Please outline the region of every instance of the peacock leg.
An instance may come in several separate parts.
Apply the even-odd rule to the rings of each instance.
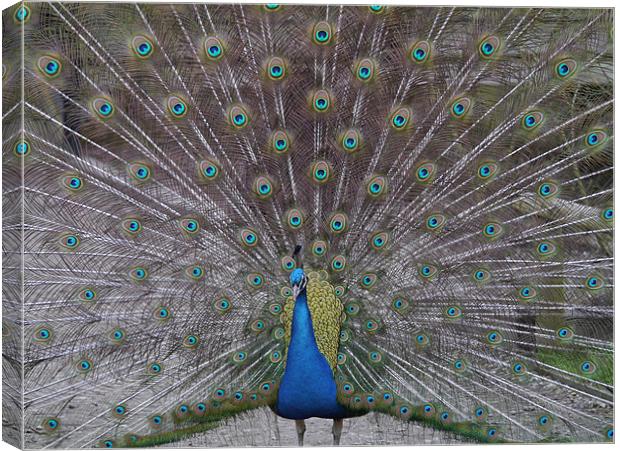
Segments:
[[[295,420],[296,429],[298,437],[298,444],[300,447],[303,446],[303,439],[306,428],[305,421],[303,420]]]
[[[333,422],[332,432],[333,434],[333,445],[339,445],[343,427],[344,420],[342,419],[334,419]]]

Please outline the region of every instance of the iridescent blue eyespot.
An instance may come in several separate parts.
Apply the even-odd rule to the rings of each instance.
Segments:
[[[213,61],[217,61],[223,56],[224,52],[222,42],[219,38],[215,37],[208,37],[205,41],[204,46],[208,59]]]
[[[607,207],[609,208],[605,208],[602,212],[601,215],[604,220],[608,222],[612,221],[614,218],[614,211],[613,207]]]
[[[555,66],[555,73],[557,77],[561,79],[565,79],[573,75],[577,67],[576,61],[570,58],[568,58],[558,62]]]
[[[30,17],[30,9],[29,7],[25,5],[21,5],[21,6],[17,8],[14,14],[14,20],[18,23],[24,23],[28,21]]]
[[[59,429],[60,425],[60,420],[56,418],[48,418],[43,421],[43,426],[47,431],[48,432],[53,432]]]
[[[500,41],[498,37],[494,36],[489,36],[482,41],[479,46],[479,50],[480,54],[483,58],[488,58],[492,57],[500,46]]]
[[[430,53],[430,44],[426,41],[417,41],[410,49],[409,54],[414,63],[422,63],[426,61],[429,57]]]

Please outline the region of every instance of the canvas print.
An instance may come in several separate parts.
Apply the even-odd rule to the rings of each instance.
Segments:
[[[613,442],[613,9],[571,9],[262,4],[27,2],[3,10],[3,329],[3,439],[19,448],[239,447],[256,446],[591,442]]]

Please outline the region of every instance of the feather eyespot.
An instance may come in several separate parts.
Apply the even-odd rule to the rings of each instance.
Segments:
[[[580,367],[580,371],[584,374],[589,375],[593,374],[596,370],[596,366],[593,362],[589,361],[585,361],[581,363]]]
[[[385,6],[381,5],[371,5],[368,7],[371,13],[376,14],[380,14],[384,12],[385,10]]]
[[[29,154],[31,150],[31,147],[29,142],[25,140],[19,140],[14,144],[13,149],[14,154],[18,157],[23,157]]]
[[[330,94],[327,90],[323,89],[319,89],[312,94],[311,101],[311,105],[313,110],[318,113],[325,113],[331,109],[332,103],[332,98]]]
[[[319,240],[312,243],[312,252],[314,256],[320,257],[324,256],[328,248],[326,242],[321,240]]]
[[[458,306],[449,306],[444,310],[444,314],[446,318],[451,319],[458,319],[462,317],[463,316],[462,309]]]
[[[330,231],[336,234],[342,233],[347,230],[348,224],[348,217],[343,213],[334,213],[330,219],[329,224]]]
[[[466,97],[462,97],[455,100],[450,107],[450,111],[453,117],[458,118],[463,118],[471,108],[472,104],[472,100]]]
[[[490,239],[495,239],[502,235],[504,231],[503,226],[496,222],[489,222],[483,226],[483,237]]]
[[[518,290],[518,296],[521,301],[528,302],[534,301],[537,298],[538,294],[537,290],[534,287],[526,286]]]
[[[58,241],[61,246],[69,250],[75,250],[80,244],[80,239],[78,235],[69,233],[61,235]]]
[[[553,417],[547,414],[543,414],[543,415],[538,416],[536,420],[536,428],[542,432],[546,432],[550,430],[553,424]]]
[[[409,53],[410,58],[416,63],[423,63],[429,59],[431,46],[427,41],[419,41],[411,46]]]
[[[250,117],[245,107],[241,105],[235,105],[230,108],[227,116],[230,124],[234,129],[240,130],[244,128],[248,125],[250,121]]]
[[[199,265],[195,265],[187,268],[186,267],[185,273],[190,279],[196,281],[200,280],[204,277],[205,273],[204,269],[200,266]]]
[[[595,130],[590,132],[586,135],[585,142],[588,147],[593,148],[601,145],[606,142],[608,137],[606,132],[602,130]]]
[[[377,251],[382,251],[387,247],[389,240],[389,235],[386,231],[382,231],[371,234],[370,239],[370,243],[372,248]]]
[[[271,362],[272,363],[277,363],[281,361],[282,359],[282,354],[281,352],[276,350],[277,351],[274,351],[270,354],[269,359]]]
[[[517,376],[522,376],[526,374],[527,374],[527,366],[522,362],[518,361],[514,363],[513,364],[511,368],[513,374]]]
[[[594,291],[598,290],[604,287],[604,282],[603,278],[597,275],[589,275],[586,279],[585,285],[587,289]]]
[[[604,209],[603,209],[601,213],[601,217],[604,221],[609,222],[613,222],[614,216],[614,211],[613,207],[608,207]]]
[[[246,363],[248,356],[247,352],[243,351],[237,351],[233,353],[231,358],[233,363],[240,365]]]
[[[473,408],[474,419],[479,422],[484,422],[487,418],[488,414],[488,410],[485,407],[481,406],[477,406]]]
[[[392,113],[390,117],[390,124],[394,129],[399,130],[404,130],[408,125],[411,119],[412,113],[410,109],[406,107],[401,107]]]
[[[479,284],[483,284],[488,282],[491,278],[491,273],[487,270],[483,268],[479,268],[474,271],[472,276],[475,282]]]
[[[43,422],[42,424],[44,429],[49,433],[54,432],[60,429],[61,423],[59,419],[55,417],[51,417],[53,418],[46,418]]]
[[[76,368],[79,373],[85,374],[89,372],[93,369],[93,363],[91,359],[85,358],[86,359],[82,359],[76,363]]]
[[[218,177],[220,173],[220,169],[219,165],[212,161],[208,160],[203,160],[198,163],[198,168],[199,174],[203,181],[210,181],[214,180]]]
[[[17,8],[13,16],[15,22],[19,24],[27,23],[31,15],[31,11],[29,7],[23,4]]]
[[[360,282],[360,286],[364,289],[369,289],[375,286],[378,280],[378,278],[376,274],[372,273],[364,273]]]
[[[168,111],[174,119],[179,119],[185,117],[188,111],[188,105],[184,100],[177,96],[170,96],[166,101]]]
[[[478,168],[477,174],[478,178],[485,182],[489,181],[497,174],[499,169],[499,165],[495,162],[489,161],[490,162],[485,162],[481,164]]]
[[[494,56],[499,48],[501,43],[498,37],[494,36],[489,36],[480,42],[479,47],[479,52],[481,57],[486,59]]]
[[[246,283],[252,288],[260,288],[263,286],[264,282],[264,278],[261,274],[257,273],[251,273],[246,276]]]
[[[497,330],[493,330],[489,332],[488,332],[485,337],[488,344],[492,346],[496,346],[502,343],[503,342],[503,338],[502,334],[498,331]]]
[[[428,280],[429,281],[435,279],[437,276],[439,271],[437,267],[433,265],[429,264],[422,264],[418,269],[418,273],[420,277],[424,280]]]
[[[331,169],[329,165],[326,161],[317,161],[312,165],[311,170],[311,176],[313,181],[318,184],[323,184],[327,182],[331,177],[332,173]]]
[[[400,295],[393,298],[391,302],[391,307],[393,311],[402,315],[406,314],[408,312],[410,305],[410,301],[405,297]]]
[[[132,39],[131,43],[131,47],[134,53],[138,58],[142,59],[146,59],[153,55],[154,47],[153,43],[150,39],[145,36],[141,35],[137,35]]]
[[[281,260],[281,267],[284,271],[289,272],[293,271],[295,269],[296,265],[295,261],[292,257],[288,256],[284,256]]]
[[[437,168],[435,164],[431,162],[424,162],[417,167],[415,175],[416,175],[416,180],[421,183],[430,183],[434,178],[436,174]]]
[[[274,185],[270,178],[266,176],[258,176],[254,181],[253,186],[253,190],[256,195],[259,199],[264,200],[269,199],[274,193]]]
[[[329,23],[322,21],[315,24],[312,31],[312,39],[315,44],[320,45],[326,45],[330,43],[332,39],[332,29]]]
[[[263,6],[264,10],[270,12],[274,12],[279,10],[283,7],[281,5],[277,4],[266,4],[264,5]]]
[[[283,59],[279,57],[272,57],[268,62],[266,66],[266,72],[268,77],[273,81],[277,81],[281,80],[285,78],[287,74],[286,65]]]
[[[159,306],[161,307],[156,308],[153,313],[155,319],[156,319],[160,321],[165,321],[169,319],[172,315],[170,309],[164,306]]]
[[[536,190],[536,192],[540,198],[547,200],[557,197],[560,191],[560,187],[556,182],[552,181],[546,181],[539,184]]]
[[[109,337],[111,341],[115,344],[120,344],[124,341],[125,337],[125,333],[123,329],[119,328],[116,328],[109,333]]]
[[[387,179],[383,176],[378,175],[373,177],[368,181],[367,186],[367,193],[370,197],[376,198],[386,193],[387,189]]]
[[[361,134],[357,130],[351,129],[343,133],[340,138],[340,142],[341,146],[345,152],[352,154],[360,150],[362,142]]]
[[[191,334],[185,336],[182,341],[182,344],[185,348],[194,349],[198,346],[200,341],[198,337],[195,335]]]
[[[99,97],[94,99],[91,104],[94,111],[99,118],[104,120],[108,119],[114,115],[115,109],[113,104],[107,99]]]
[[[555,334],[557,339],[561,341],[570,341],[574,336],[574,331],[569,327],[564,326],[557,329]]]
[[[334,287],[334,294],[338,297],[339,297],[343,296],[346,292],[346,290],[344,286],[340,286],[340,285]]]
[[[42,74],[48,78],[56,78],[60,74],[62,69],[62,65],[61,61],[57,58],[53,56],[49,55],[45,55],[40,57],[37,61],[37,66],[39,70]]]
[[[151,178],[152,174],[151,168],[147,165],[143,163],[130,163],[127,168],[129,175],[137,182],[146,182]]]
[[[427,217],[425,221],[425,225],[428,230],[432,232],[438,232],[442,230],[445,225],[447,220],[446,216],[440,213],[436,213]]]
[[[462,373],[466,371],[468,366],[467,361],[461,358],[457,358],[453,363],[452,366],[455,370],[458,373]]]
[[[274,132],[271,138],[271,146],[274,153],[279,154],[285,154],[289,149],[290,144],[290,140],[286,132],[281,130],[279,130]]]
[[[53,337],[53,332],[51,328],[47,326],[40,326],[35,329],[33,336],[35,341],[41,343],[46,343],[50,341]]]
[[[257,246],[259,242],[259,238],[257,234],[253,229],[249,228],[245,228],[240,231],[239,237],[241,244],[249,248],[252,248]]]
[[[331,269],[335,272],[340,272],[344,270],[346,266],[346,259],[344,256],[340,255],[335,255],[337,256],[334,256],[331,262]]]
[[[345,364],[347,360],[347,356],[343,353],[338,353],[337,356],[337,365],[343,365]]]
[[[293,208],[287,212],[286,217],[286,222],[289,228],[296,230],[300,229],[304,223],[304,217],[301,211],[297,208]]]
[[[225,313],[229,311],[232,307],[232,303],[229,298],[225,297],[221,297],[213,302],[213,307],[220,313]]]
[[[183,218],[179,221],[179,225],[183,232],[191,236],[197,234],[200,230],[200,223],[196,219],[192,218]]]
[[[522,127],[526,130],[530,131],[535,129],[541,125],[543,121],[544,117],[543,112],[532,111],[525,114],[522,119]]]
[[[207,58],[212,61],[218,61],[223,57],[224,53],[224,47],[222,41],[218,38],[213,36],[209,37],[205,40],[204,47]]]
[[[371,81],[375,77],[376,69],[376,64],[369,58],[364,58],[358,62],[354,70],[355,76],[362,82],[367,83]]]
[[[381,323],[377,320],[372,318],[368,318],[364,323],[364,325],[366,332],[371,333],[371,334],[377,332],[381,327]]]
[[[93,302],[96,300],[97,294],[95,290],[90,288],[84,288],[79,292],[78,296],[79,300],[88,303]]]
[[[567,58],[560,61],[555,65],[554,70],[555,75],[560,79],[564,79],[568,78],[574,74],[577,68],[577,62],[571,58]]]
[[[112,409],[112,413],[115,417],[119,418],[124,417],[127,413],[127,409],[125,405],[121,404],[119,404]]]
[[[68,190],[73,192],[77,192],[83,189],[84,185],[83,179],[78,176],[64,176],[62,179],[62,183]]]

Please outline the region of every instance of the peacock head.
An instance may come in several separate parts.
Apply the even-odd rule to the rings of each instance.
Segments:
[[[307,278],[303,269],[301,268],[296,268],[290,275],[290,281],[293,291],[294,299],[296,299],[299,294],[306,288],[307,282]]]

